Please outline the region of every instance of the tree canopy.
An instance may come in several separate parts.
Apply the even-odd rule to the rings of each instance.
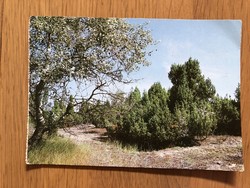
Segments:
[[[183,64],[173,64],[169,73],[168,76],[173,85],[170,90],[170,108],[172,112],[177,105],[187,105],[195,101],[196,101],[207,100],[205,101],[211,100],[214,96],[216,92],[215,88],[209,78],[205,78],[204,75],[202,75],[198,60],[194,60],[190,58],[188,61]]]
[[[114,18],[76,18],[54,17],[31,17],[30,21],[29,42],[30,73],[29,102],[29,114],[35,125],[35,131],[28,144],[34,144],[41,140],[42,136],[48,129],[48,123],[44,114],[46,111],[50,110],[54,100],[60,101],[66,105],[69,103],[69,96],[72,92],[71,86],[77,88],[79,92],[74,94],[75,103],[85,101],[94,103],[101,98],[95,96],[115,96],[112,90],[117,83],[130,83],[134,81],[130,76],[131,72],[139,70],[140,67],[150,65],[146,58],[148,52],[146,47],[154,43],[149,31],[145,29],[145,25],[139,25],[135,26],[128,23],[124,19]],[[70,113],[67,109],[57,121],[62,121],[64,116]]]

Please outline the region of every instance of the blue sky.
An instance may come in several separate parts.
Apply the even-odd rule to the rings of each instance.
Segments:
[[[161,82],[162,86],[167,89],[171,87],[171,83],[168,78],[168,73],[172,63],[183,64],[191,57],[198,60],[203,74],[211,79],[216,88],[218,94],[223,97],[227,94],[234,97],[234,92],[240,80],[240,68],[241,22],[236,20],[208,20],[177,20],[155,19],[127,19],[128,22],[134,24],[140,24],[148,22],[147,29],[151,30],[152,37],[159,42],[156,46],[149,47],[151,49],[158,49],[148,58],[151,63],[150,67],[142,67],[140,71],[131,75],[134,78],[142,78],[141,80],[128,86],[124,86],[125,91],[130,91],[133,87],[137,86],[141,91],[148,90],[151,85],[156,82]]]

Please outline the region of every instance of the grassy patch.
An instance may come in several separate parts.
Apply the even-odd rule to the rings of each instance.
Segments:
[[[43,144],[42,144],[33,149],[28,152],[28,162],[31,164],[72,164],[76,165],[80,164],[84,164],[88,159],[90,155],[90,148],[86,145],[76,145],[75,143],[68,139],[59,137],[55,137],[47,139]]]
[[[112,145],[114,145],[114,147],[120,149],[126,153],[135,153],[139,151],[138,146],[136,145],[128,144],[124,144],[121,142],[116,140],[109,143]]]

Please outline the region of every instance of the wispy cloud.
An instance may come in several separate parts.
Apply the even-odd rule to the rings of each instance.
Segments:
[[[215,86],[219,94],[223,96],[227,94],[233,95],[236,86],[240,79],[239,70],[239,60],[240,50],[236,48],[232,51],[222,47],[223,44],[218,44],[218,46],[214,45],[214,48],[206,48],[208,44],[204,44],[205,47],[197,45],[195,42],[191,42],[187,40],[182,41],[174,40],[167,40],[162,42],[165,50],[164,59],[161,63],[166,73],[170,72],[171,65],[172,63],[183,64],[191,57],[199,60],[202,73],[206,78],[210,78],[212,82]]]
[[[184,63],[191,55],[191,49],[194,48],[193,44],[189,41],[182,41],[166,40],[168,41],[164,41],[163,46],[164,50],[165,48],[165,53],[167,56],[166,60],[172,64],[175,63]],[[169,66],[165,67],[168,68],[168,67]]]

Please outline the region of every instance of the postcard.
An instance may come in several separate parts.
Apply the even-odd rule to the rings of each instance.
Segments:
[[[31,165],[37,164],[120,167],[179,169],[190,169],[236,171],[243,171],[240,102],[240,57],[241,35],[241,20],[184,20],[129,18],[54,17],[44,17],[34,16],[30,18],[29,31],[29,106],[27,132],[27,149],[26,164]]]

